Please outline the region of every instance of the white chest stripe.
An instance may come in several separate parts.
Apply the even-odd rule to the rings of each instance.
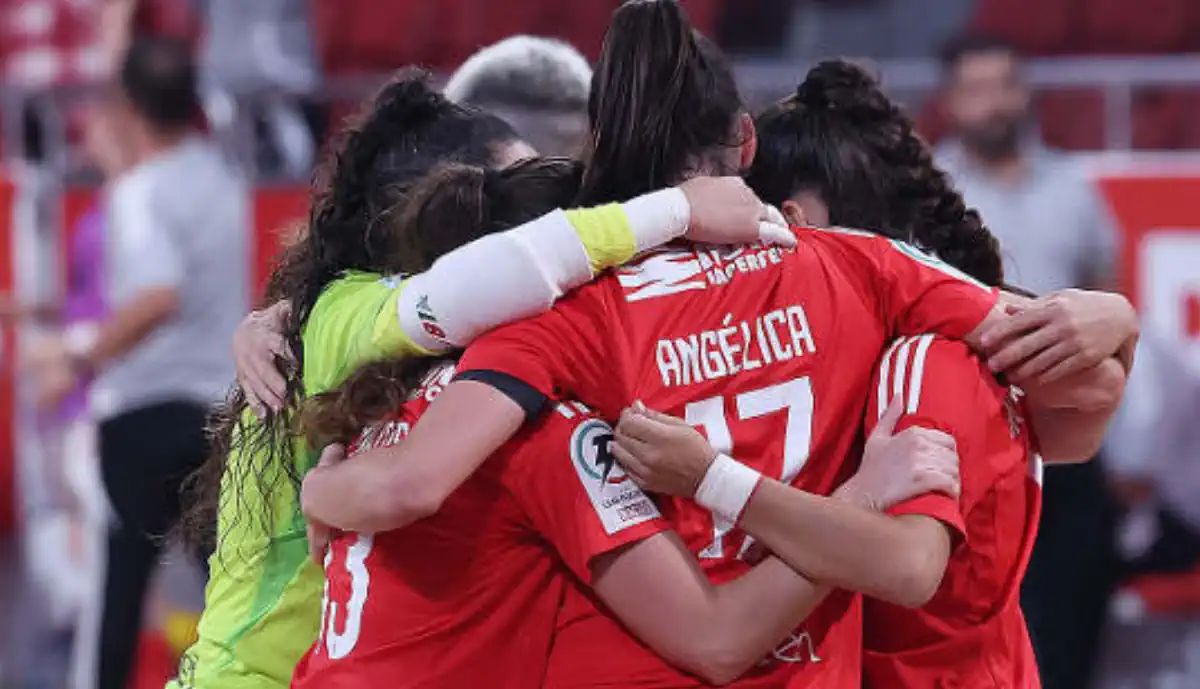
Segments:
[[[892,398],[897,398],[904,402],[905,414],[914,414],[919,410],[926,360],[934,335],[928,334],[919,336],[897,339],[889,348],[884,355],[880,364],[880,373],[877,394],[877,419],[882,416]]]

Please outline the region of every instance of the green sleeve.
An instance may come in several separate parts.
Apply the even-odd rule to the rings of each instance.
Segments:
[[[397,314],[398,299],[405,285],[404,280],[363,272],[351,272],[331,283],[319,297],[307,321],[303,334],[305,394],[318,394],[336,387],[361,365],[381,358],[429,354],[402,331]]]

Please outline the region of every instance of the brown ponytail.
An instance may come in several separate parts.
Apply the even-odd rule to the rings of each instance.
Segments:
[[[690,171],[732,173],[714,155],[714,149],[732,144],[742,103],[728,61],[712,43],[694,31],[676,0],[631,0],[615,10],[594,75],[588,106],[591,134],[584,156],[586,169],[579,198],[581,206],[620,201],[677,183]]]

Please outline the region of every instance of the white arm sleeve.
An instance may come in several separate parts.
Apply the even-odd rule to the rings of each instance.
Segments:
[[[499,325],[544,312],[568,289],[585,283],[593,277],[588,256],[565,212],[557,210],[510,231],[486,236],[441,257],[428,270],[408,280],[398,298],[398,319],[404,332],[423,348],[436,352],[466,345],[484,332]]]
[[[466,345],[490,329],[550,310],[556,298],[593,279],[592,263],[576,229],[563,210],[556,210],[506,232],[488,235],[441,257],[426,271],[409,279],[397,299],[397,318],[405,334],[420,347],[435,353]],[[690,212],[687,196],[676,187],[644,195],[621,205],[638,253],[676,238],[687,231]]]
[[[546,312],[562,294],[594,278],[589,256],[574,225],[563,211],[557,210],[511,230],[484,237],[439,258],[429,270],[406,281],[397,301],[397,318],[405,334],[423,349],[438,352],[465,346],[491,328]],[[622,205],[638,252],[680,237],[686,230],[690,209],[684,192],[674,188],[645,195]]]

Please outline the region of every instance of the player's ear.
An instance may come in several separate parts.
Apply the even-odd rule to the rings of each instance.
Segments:
[[[754,160],[757,149],[757,137],[753,117],[747,112],[743,112],[739,115],[738,128],[738,141],[741,142],[739,169],[748,171]]]
[[[792,224],[820,227],[827,227],[831,226],[830,210],[818,193],[806,190],[801,190],[785,201],[781,207],[781,209]]]
[[[782,212],[791,225],[800,226],[805,226],[808,224],[802,209],[798,203],[790,199],[784,201],[781,207]]]

